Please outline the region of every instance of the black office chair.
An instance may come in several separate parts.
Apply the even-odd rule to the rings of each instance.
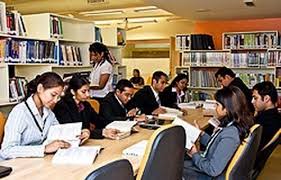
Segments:
[[[281,129],[279,129],[268,143],[257,153],[257,157],[256,159],[254,168],[252,174],[252,178],[255,179],[257,178],[260,172],[261,172],[265,165],[268,159],[274,150],[281,142]]]
[[[125,159],[121,159],[123,160],[118,160],[110,163],[95,170],[86,177],[85,180],[134,180],[133,171],[132,167],[129,161]]]
[[[251,179],[251,175],[253,167],[255,162],[256,156],[260,142],[262,132],[262,128],[263,127],[258,124],[256,124],[251,127],[250,132],[248,136],[242,143],[238,148],[230,162],[226,170],[225,177],[226,180],[238,180],[236,179],[243,180],[247,180]]]
[[[162,127],[155,131],[149,140],[146,149],[145,154],[141,162],[139,170],[137,176],[136,180],[181,180],[182,178],[183,167],[185,143],[185,132],[183,128],[184,127],[172,125],[169,125]]]

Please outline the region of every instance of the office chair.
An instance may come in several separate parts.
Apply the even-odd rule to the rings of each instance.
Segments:
[[[90,104],[93,109],[98,113],[99,113],[100,104],[97,100],[93,99],[88,99],[90,100],[87,100]]]
[[[3,113],[1,111],[0,114],[0,148],[2,143],[4,133],[4,129],[6,121],[6,119]]]
[[[279,129],[268,143],[257,153],[257,157],[256,159],[254,168],[252,174],[252,178],[255,179],[257,178],[259,174],[262,170],[263,169],[266,162],[276,147],[280,144],[281,140],[281,129]]]
[[[95,170],[86,177],[85,180],[134,180],[133,171],[132,167],[129,161],[125,159],[121,159],[110,163]]]
[[[231,160],[226,170],[225,177],[226,180],[238,180],[236,179],[243,180],[247,180],[251,179],[251,173],[254,166],[255,161],[261,137],[262,132],[262,128],[263,127],[258,124],[256,124],[251,127],[250,132],[247,138],[245,138],[241,145],[238,148]]]
[[[181,126],[167,125],[162,127],[155,131],[149,140],[145,150],[145,154],[141,162],[139,170],[137,175],[136,180],[155,180],[159,179],[164,180],[181,180],[182,178],[183,167],[185,143],[185,138],[186,138],[184,129]]]

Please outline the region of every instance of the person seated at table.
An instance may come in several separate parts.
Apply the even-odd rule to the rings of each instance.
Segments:
[[[132,99],[129,101],[128,106],[131,107],[138,107],[141,111],[141,112],[146,114],[149,115],[151,114],[156,115],[167,112],[161,107],[161,101],[159,97],[159,93],[163,91],[167,83],[168,76],[163,72],[161,71],[157,71],[153,73],[152,79],[151,86],[148,85],[137,91]]]
[[[188,76],[185,74],[178,74],[173,80],[169,86],[165,87],[164,91],[160,93],[159,94],[160,99],[161,101],[161,105],[168,107],[180,109],[178,106],[179,103],[183,103],[184,102],[185,94],[186,89],[187,91],[188,80]]]
[[[272,83],[268,81],[264,81],[255,85],[253,88],[253,97],[252,102],[254,106],[256,112],[255,115],[255,123],[259,124],[263,127],[261,139],[259,147],[259,149],[262,149],[272,138],[280,128],[281,126],[281,116],[278,112],[276,105],[277,105],[278,97],[277,91],[275,87]]]
[[[54,114],[50,109],[59,99],[64,87],[64,83],[60,76],[52,72],[47,72],[39,75],[27,84],[27,99],[15,106],[9,114],[5,127],[5,132],[2,144],[1,154],[2,158],[7,159],[21,157],[43,157],[47,153],[53,153],[62,148],[66,148],[71,147],[69,143],[62,140],[57,140],[53,141],[48,144],[43,144],[47,136],[50,126],[58,124],[58,122]]]
[[[138,115],[139,111],[138,108],[128,108],[127,105],[128,102],[131,98],[133,96],[134,90],[133,84],[128,80],[124,79],[120,79],[122,80],[119,80],[116,86],[115,91],[108,94],[106,96],[101,103],[99,115],[103,117],[105,121],[105,125],[106,125],[114,121],[122,120],[133,119],[140,121],[144,121],[146,116],[142,115]]]
[[[143,86],[144,84],[144,79],[140,76],[140,72],[139,69],[133,69],[133,76],[130,80],[130,82],[132,82],[134,86],[139,87]]]
[[[202,151],[194,145],[192,147],[187,153],[191,158],[184,161],[184,170],[183,174],[186,180],[191,179],[211,179],[218,176],[223,175],[223,172],[238,147],[242,142],[249,132],[250,127],[253,125],[253,118],[248,108],[247,103],[245,96],[242,91],[238,88],[234,86],[230,86],[219,90],[215,94],[215,100],[217,101],[217,105],[216,110],[218,119],[220,123],[219,127],[215,130],[211,136],[210,136],[202,131],[200,139],[200,143],[207,148],[203,151]]]
[[[90,87],[89,86],[90,82],[85,78],[78,75],[74,75],[70,80],[64,96],[56,105],[53,110],[58,120],[61,124],[67,123],[82,122],[82,132],[84,132],[86,139],[91,138],[99,139],[105,137],[110,138],[114,138],[118,131],[115,129],[103,129],[104,125],[104,121],[95,111],[87,100],[90,96],[89,91]],[[90,123],[95,124],[95,129],[90,132]]]

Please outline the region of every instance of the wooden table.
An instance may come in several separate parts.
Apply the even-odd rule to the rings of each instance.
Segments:
[[[4,179],[38,179],[42,180],[47,179],[64,179],[64,178],[68,180],[73,179],[83,179],[91,172],[95,169],[104,165],[114,160],[122,158],[122,150],[144,139],[149,139],[153,132],[153,130],[143,129],[138,127],[139,131],[140,132],[132,134],[130,137],[120,140],[114,140],[104,139],[100,140],[92,139],[88,141],[85,145],[87,146],[94,145],[100,145],[104,148],[101,152],[97,157],[95,161],[92,165],[56,165],[52,164],[51,160],[54,155],[48,155],[43,158],[18,158],[0,162],[0,165],[13,167],[12,173]],[[201,127],[206,127],[208,123],[207,124],[208,117],[203,117],[203,111],[200,109],[196,110],[189,110],[188,115],[184,117],[185,120],[191,123],[196,119]],[[136,160],[133,164],[133,168],[136,173],[139,166],[139,161]]]

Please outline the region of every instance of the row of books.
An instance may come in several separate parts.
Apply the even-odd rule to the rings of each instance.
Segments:
[[[268,66],[281,66],[281,51],[271,51],[269,52],[268,53]]]
[[[205,70],[192,70],[191,73],[191,81],[190,86],[193,87],[219,87],[219,85],[215,77],[216,69],[214,70],[209,70],[203,69]]]
[[[236,73],[236,76],[241,78],[241,79],[247,86],[251,88],[252,87],[256,84],[264,81],[270,81],[274,83],[274,74],[268,73]]]
[[[232,53],[231,56],[231,66],[234,67],[255,67],[266,66],[268,65],[267,58],[267,53],[265,52],[249,52],[247,53]]]
[[[25,77],[14,77],[9,79],[9,96],[10,102],[17,101],[19,101],[23,99],[26,95],[26,91],[25,86],[26,88],[27,81]]]
[[[224,65],[228,63],[229,61],[229,54],[222,52],[194,52],[188,53],[190,52],[184,52],[182,57],[182,62],[181,64],[188,66],[188,65],[199,66],[203,65],[214,66]]]
[[[190,49],[190,35],[176,35],[176,49],[180,49],[184,50],[186,49]]]
[[[257,48],[275,48],[277,45],[278,38],[278,34],[274,32],[263,32],[259,33],[255,33],[239,34],[225,34],[224,37],[224,48],[227,49],[238,49]]]
[[[54,16],[50,16],[50,30],[51,38],[63,38],[63,33],[62,22],[58,17]]]
[[[67,45],[60,45],[59,48],[60,53],[60,57],[59,64],[62,65],[83,65],[81,55],[80,48],[78,47]]]
[[[3,61],[7,63],[55,63],[56,55],[56,47],[54,42],[45,41],[29,40],[25,40],[6,38],[8,39],[4,39],[0,40],[0,62]]]

